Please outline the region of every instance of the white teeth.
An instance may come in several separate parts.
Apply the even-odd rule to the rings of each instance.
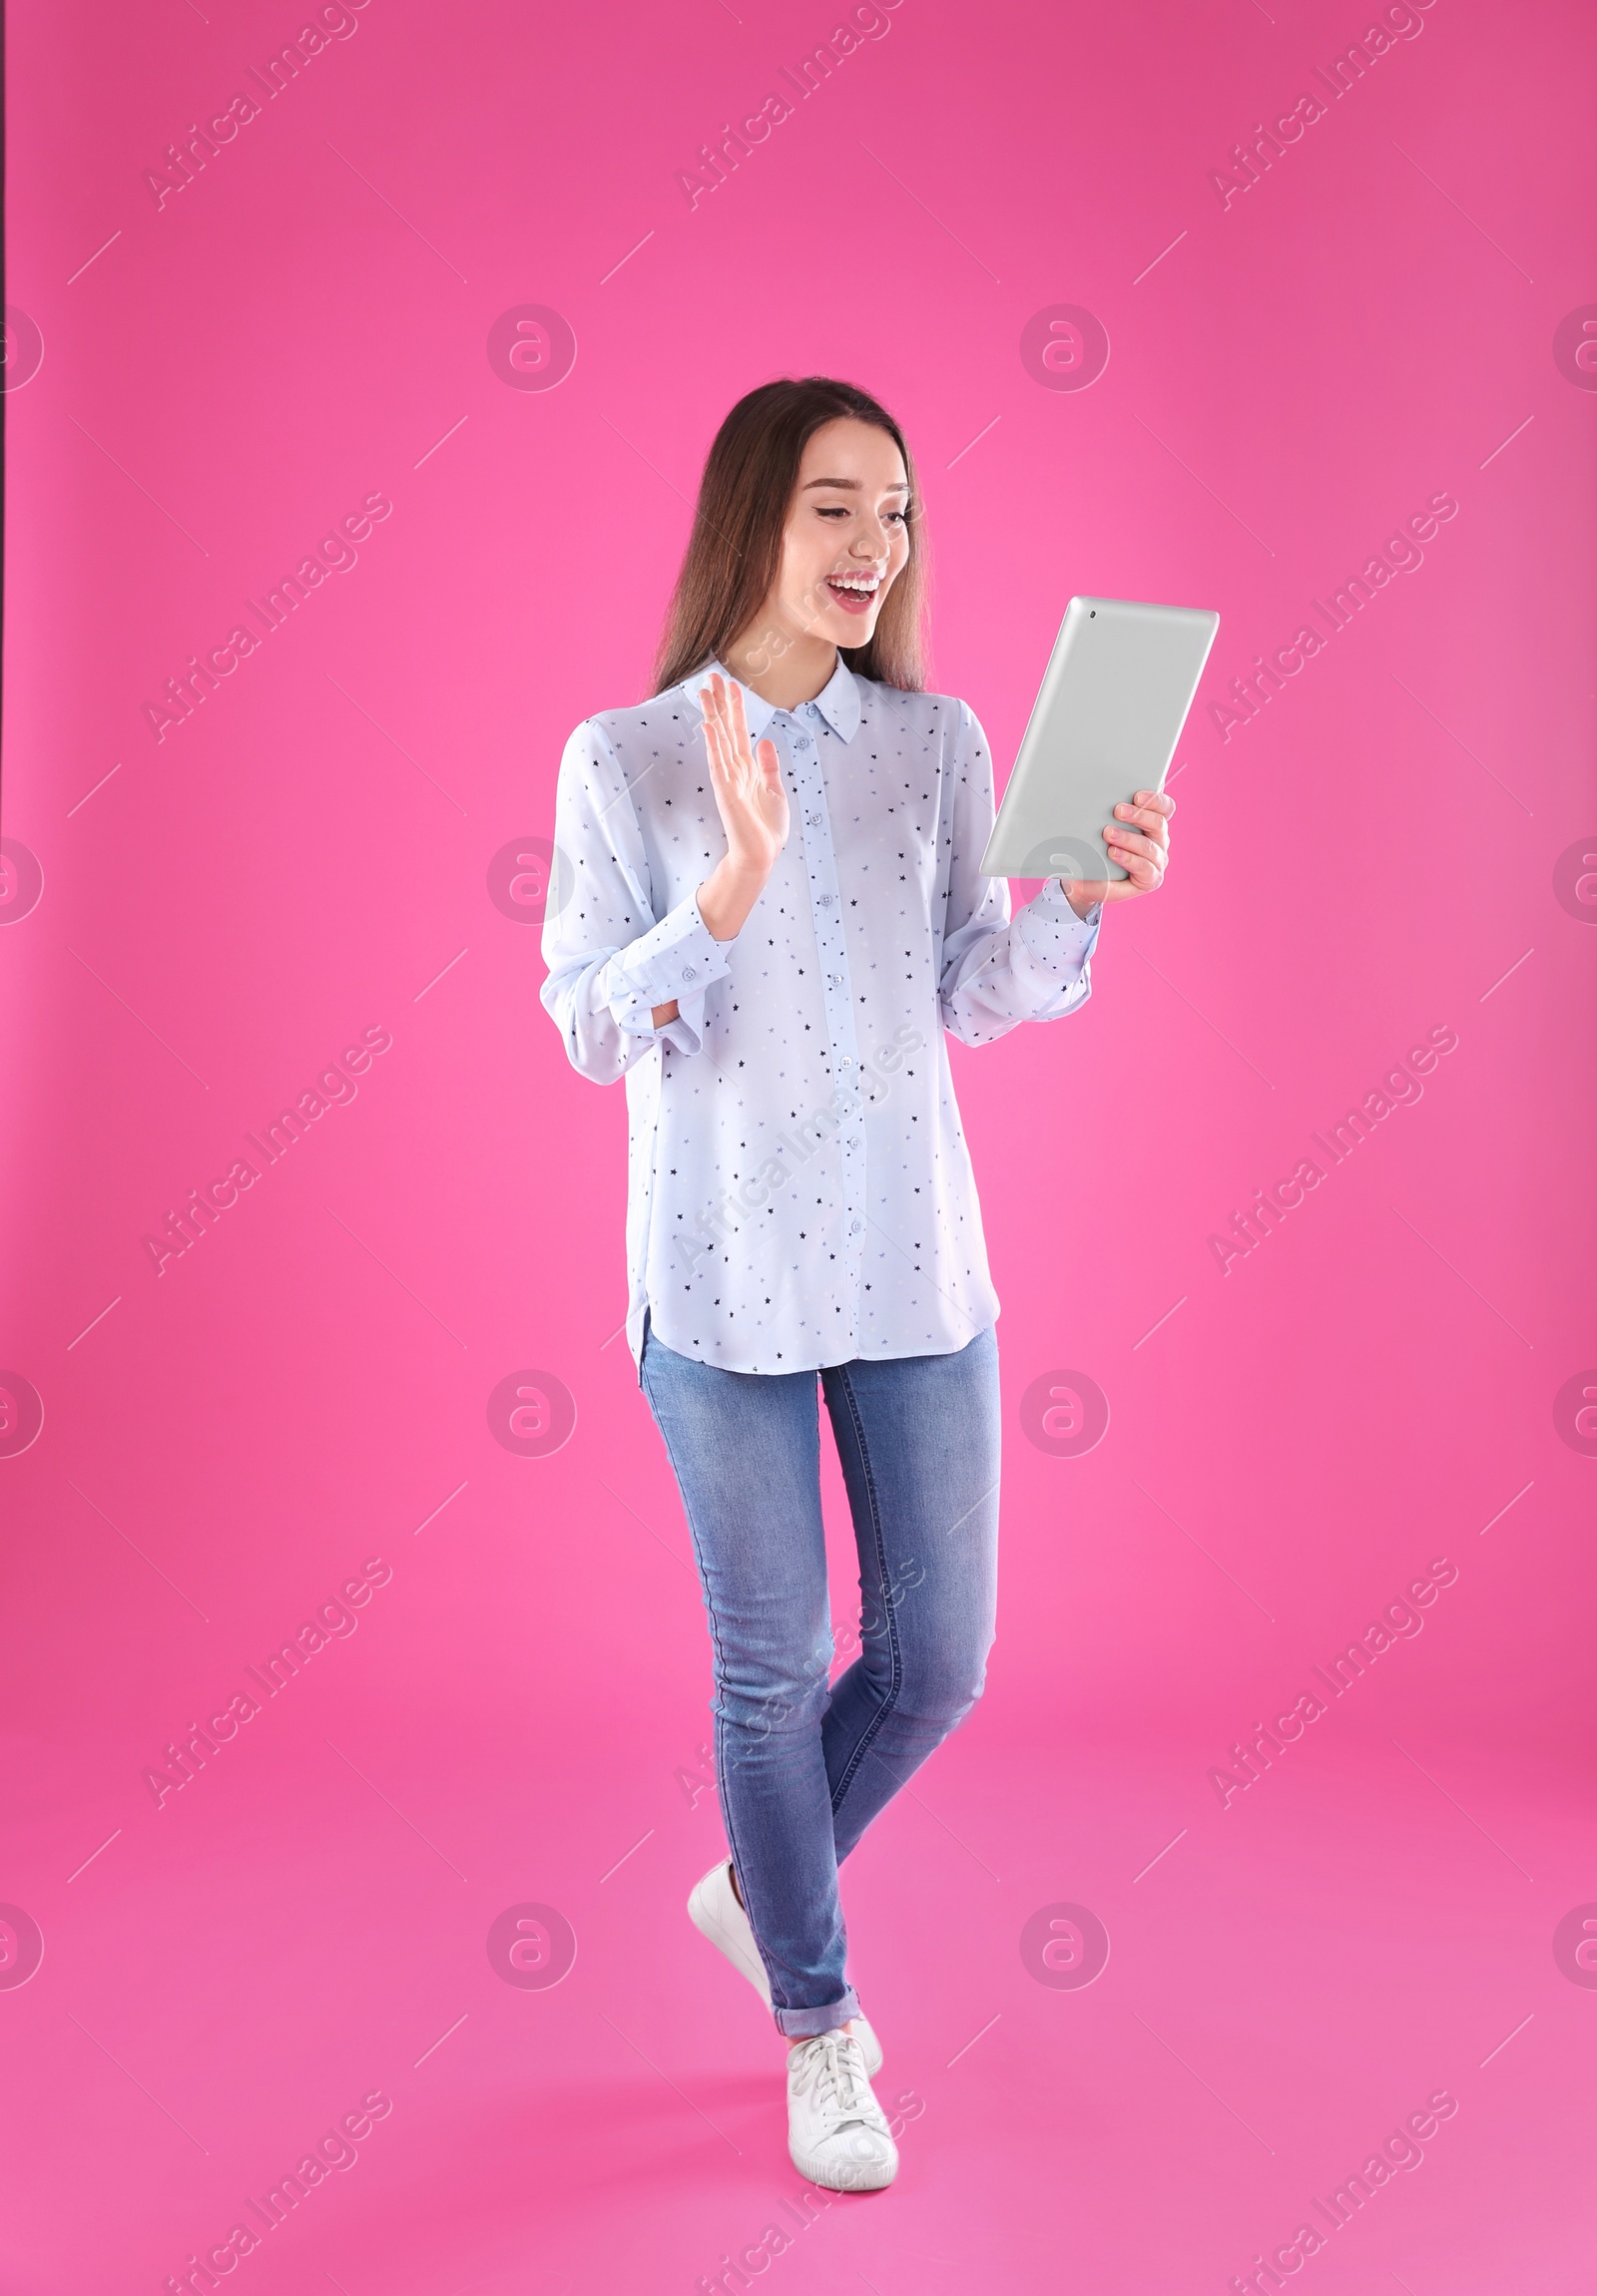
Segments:
[[[866,594],[873,593],[878,586],[879,578],[856,578],[836,576],[827,579],[835,586],[845,588]]]

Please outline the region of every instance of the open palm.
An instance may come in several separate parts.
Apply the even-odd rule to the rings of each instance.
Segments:
[[[700,694],[714,795],[727,836],[730,860],[735,870],[767,878],[789,836],[791,824],[789,800],[782,778],[780,757],[776,744],[767,737],[755,748],[750,738],[742,689],[716,672]]]

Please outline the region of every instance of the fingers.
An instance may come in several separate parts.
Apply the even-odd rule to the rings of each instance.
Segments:
[[[783,792],[780,753],[774,741],[762,739],[757,753],[751,741],[741,687],[715,674],[700,692],[706,744],[718,807],[727,823],[761,807],[762,794],[780,798]]]
[[[700,691],[705,737],[716,801],[725,823],[759,821],[768,829],[780,818],[787,801],[780,748],[774,740],[763,737],[757,747],[751,740],[743,691],[738,683],[714,673]]]
[[[741,689],[734,683],[729,695],[726,680],[716,673],[700,692],[705,715],[707,745],[713,745],[713,761],[734,784],[746,783],[751,776],[754,762]]]
[[[1131,892],[1141,893],[1157,889],[1162,884],[1169,857],[1169,821],[1175,810],[1175,800],[1163,792],[1136,790],[1133,800],[1114,806],[1115,825],[1104,828],[1103,834],[1110,853],[1127,871],[1126,879],[1112,880],[1106,890],[1092,894],[1092,898],[1124,898]],[[1122,822],[1136,826],[1118,826]]]
[[[737,750],[728,723],[727,701],[723,682],[718,675],[701,691],[707,747],[714,773],[736,785],[737,779]]]
[[[736,683],[731,689],[731,717],[736,746],[752,753],[742,687]]]
[[[736,683],[731,687],[730,705],[727,715],[727,731],[731,750],[744,786],[752,792],[762,777],[749,731],[742,687]]]
[[[1112,855],[1127,871],[1129,880],[1140,890],[1151,890],[1163,882],[1165,856],[1156,848],[1150,846],[1146,853],[1122,847],[1112,847]],[[1139,840],[1139,844],[1147,844],[1147,840]]]
[[[1104,833],[1107,844],[1115,857],[1125,863],[1135,854],[1150,859],[1162,868],[1168,856],[1165,847],[1154,837],[1139,834],[1135,832],[1107,829]]]
[[[1141,892],[1157,888],[1163,881],[1163,870],[1155,864],[1138,857],[1122,855],[1130,880]]]
[[[1139,791],[1132,802],[1117,805],[1114,809],[1116,818],[1133,822],[1141,829],[1148,831],[1161,846],[1168,843],[1168,822],[1175,809],[1175,801],[1160,792]]]
[[[703,728],[713,781],[725,779],[729,769],[726,757],[724,737],[719,717],[713,705],[708,688],[701,694],[703,709]]]
[[[1150,809],[1128,805],[1115,808],[1117,817],[1147,833],[1162,846],[1167,844],[1169,835],[1166,817]]]

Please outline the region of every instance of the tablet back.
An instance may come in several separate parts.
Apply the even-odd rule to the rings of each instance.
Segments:
[[[1129,873],[1111,857],[1100,832],[1114,821],[1114,808],[1140,788],[1161,789],[1218,626],[1217,612],[1109,599],[1075,597],[1069,603],[981,867],[985,875],[1117,879]]]

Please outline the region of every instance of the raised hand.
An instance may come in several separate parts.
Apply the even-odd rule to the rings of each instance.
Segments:
[[[750,738],[742,689],[715,673],[700,694],[713,791],[728,841],[728,850],[697,890],[698,908],[708,930],[719,942],[735,939],[756,903],[790,834],[791,820],[788,795],[782,779],[780,753],[770,738],[761,741],[757,752]],[[679,1015],[677,1000],[652,1009],[654,1027],[662,1028]]]
[[[756,752],[749,733],[742,688],[715,673],[701,693],[705,734],[714,794],[728,840],[728,858],[733,874],[764,884],[787,840],[791,825],[789,801],[782,777],[779,751],[773,741],[763,738]]]

